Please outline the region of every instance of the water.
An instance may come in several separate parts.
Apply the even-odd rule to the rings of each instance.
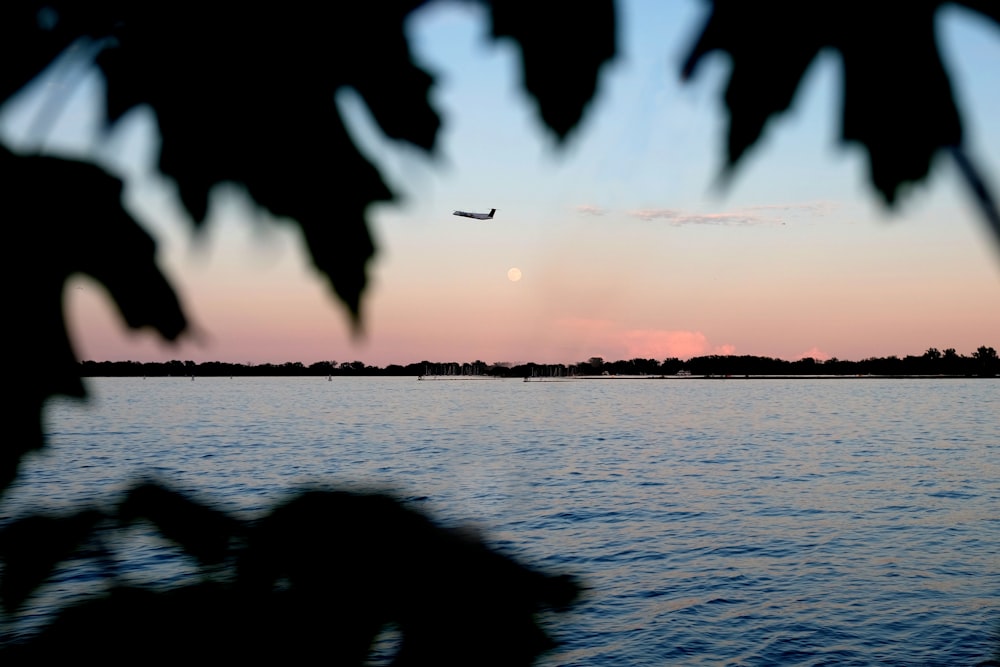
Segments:
[[[92,379],[90,405],[54,400],[45,416],[51,447],[28,462],[1,515],[113,501],[140,475],[149,474],[245,517],[266,511],[297,486],[318,482],[343,488],[390,489],[447,524],[477,526],[492,545],[534,567],[580,575],[589,590],[571,611],[545,620],[562,646],[540,660],[540,665],[973,665],[997,658],[1000,608],[1000,381],[981,379],[632,380],[420,382],[412,378]],[[167,544],[140,539],[120,545],[135,581],[176,583],[188,575]],[[84,575],[62,573],[38,599],[24,623],[45,616],[46,606],[88,584]]]

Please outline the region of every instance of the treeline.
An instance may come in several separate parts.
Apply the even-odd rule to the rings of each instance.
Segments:
[[[636,358],[609,362],[597,356],[574,364],[512,364],[508,362],[486,363],[479,360],[467,363],[423,361],[406,365],[370,366],[361,361],[342,362],[324,361],[306,365],[300,362],[268,364],[178,361],[161,362],[107,361],[85,361],[80,363],[81,375],[85,377],[122,377],[325,376],[371,376],[486,375],[500,377],[564,377],[589,375],[675,375],[682,372],[697,376],[790,375],[901,375],[1000,376],[1000,360],[994,347],[981,346],[969,356],[960,355],[952,348],[940,351],[932,347],[920,356],[872,358],[856,361],[805,358],[794,361],[747,355],[710,355],[687,359],[669,358],[662,360]]]

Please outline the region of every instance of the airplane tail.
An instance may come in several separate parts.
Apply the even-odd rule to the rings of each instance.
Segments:
[[[494,214],[496,210],[495,208],[494,208],[490,210],[488,217],[491,219],[494,217]]]

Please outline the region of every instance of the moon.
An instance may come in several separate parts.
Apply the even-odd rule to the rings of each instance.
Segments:
[[[512,282],[516,282],[520,280],[522,276],[522,273],[520,269],[516,267],[513,267],[508,270],[507,275],[508,279]]]

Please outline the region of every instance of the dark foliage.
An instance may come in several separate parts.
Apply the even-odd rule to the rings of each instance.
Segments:
[[[102,517],[96,510],[87,509],[71,515],[59,516],[36,515],[25,518],[6,527],[0,535],[0,558],[4,564],[3,577],[0,581],[0,600],[7,610],[17,610],[35,589],[39,587],[52,573],[58,564],[75,551],[88,537]]]
[[[539,610],[564,608],[579,594],[579,586],[568,576],[550,576],[525,567],[491,549],[472,536],[443,528],[386,494],[309,490],[298,494],[258,521],[242,522],[156,483],[145,483],[131,491],[113,514],[105,518],[95,510],[67,517],[34,516],[12,523],[0,535],[0,554],[4,559],[3,605],[13,611],[76,546],[118,523],[145,521],[206,564],[225,565],[201,582],[160,593],[116,582],[113,570],[107,573],[107,590],[66,610],[39,635],[7,646],[0,654],[9,665],[57,661],[133,664],[138,656],[155,656],[157,661],[206,660],[255,664],[268,661],[303,665],[319,659],[337,665],[361,665],[385,628],[396,628],[400,634],[394,665],[529,665],[554,643],[535,620]]]
[[[365,218],[368,205],[394,197],[376,168],[356,149],[337,113],[332,96],[340,87],[356,88],[386,135],[433,154],[440,119],[427,100],[433,79],[412,62],[402,26],[422,0],[340,4],[323,9],[299,4],[89,2],[13,0],[0,6],[0,103],[12,97],[72,44],[93,55],[106,80],[108,128],[138,105],[154,110],[162,142],[159,168],[173,180],[196,228],[204,224],[214,186],[231,181],[242,186],[261,207],[300,226],[316,268],[359,326],[369,261],[375,251]],[[211,583],[160,593],[113,586],[107,597],[66,613],[32,646],[4,649],[0,660],[63,658],[132,663],[136,654],[174,659],[306,659],[324,653],[344,664],[359,663],[372,633],[389,617],[405,628],[399,664],[529,664],[546,643],[528,613],[542,603],[557,605],[572,598],[572,586],[536,576],[479,546],[464,543],[387,500],[323,494],[293,500],[247,534],[252,587],[239,567],[233,583]],[[1000,239],[1000,218],[985,185],[961,149],[961,120],[934,45],[931,20],[940,2],[811,4],[765,3],[719,0],[684,69],[688,77],[705,53],[724,49],[734,61],[726,98],[731,114],[728,162],[733,165],[761,134],[768,119],[787,107],[806,67],[821,47],[839,50],[845,65],[844,137],[868,148],[872,183],[891,204],[902,184],[923,178],[936,151],[953,150]],[[88,273],[108,288],[129,327],[152,327],[170,341],[185,333],[186,321],[176,295],[156,265],[153,243],[122,207],[119,181],[93,167],[57,158],[14,154],[0,151],[9,234],[5,271],[15,296],[5,321],[19,364],[33,364],[32,373],[14,372],[29,383],[8,401],[13,429],[0,447],[0,498],[26,452],[42,445],[41,409],[54,394],[84,395],[61,309],[62,287],[71,273]],[[563,140],[578,122],[596,89],[600,67],[615,54],[615,12],[612,0],[565,3],[478,0],[491,11],[493,36],[513,39],[522,49],[525,88],[536,100],[541,121]],[[6,527],[3,540],[4,572],[0,587],[11,614],[64,555],[105,523],[88,509],[66,517],[26,517]],[[226,557],[243,528],[222,514],[156,486],[138,489],[117,519],[147,519],[208,565]],[[375,581],[368,555],[395,574],[390,587]],[[961,3],[999,21],[997,3],[968,0]],[[366,608],[368,584],[387,607]],[[917,131],[905,131],[899,120],[919,112]],[[395,527],[411,542],[385,541]],[[388,563],[389,549],[405,550],[407,557]],[[344,623],[340,634],[329,635],[331,618]],[[291,582],[288,588],[273,585],[279,572]],[[310,548],[331,559],[325,568]]]
[[[42,446],[41,409],[44,400],[55,393],[82,397],[84,392],[63,316],[62,298],[65,281],[76,272],[91,275],[106,287],[130,327],[152,326],[168,340],[174,340],[186,326],[185,317],[173,289],[155,263],[153,240],[121,205],[121,183],[95,166],[51,157],[17,156],[0,146],[0,171],[4,176],[4,203],[8,221],[8,254],[15,248],[17,255],[4,261],[6,284],[17,287],[9,290],[7,340],[14,353],[12,373],[22,381],[19,391],[10,394],[8,400],[12,416],[22,423],[15,438],[6,438],[0,450],[0,494],[14,478],[20,457],[27,451]]]
[[[728,165],[734,168],[745,152],[759,140],[769,119],[788,108],[806,70],[823,49],[832,49],[841,57],[843,72],[842,140],[861,144],[868,152],[870,182],[889,205],[895,202],[902,186],[926,178],[936,154],[946,149],[955,153],[986,218],[1000,242],[1000,216],[996,203],[962,149],[961,117],[936,44],[934,19],[940,7],[948,3],[941,0],[915,0],[904,5],[856,0],[802,3],[790,0],[775,2],[746,2],[739,0],[714,0],[712,14],[684,66],[683,77],[690,78],[705,55],[717,50],[728,53],[733,63],[725,98],[730,114],[728,141]],[[970,7],[1000,23],[1000,4],[972,0],[953,3]]]

